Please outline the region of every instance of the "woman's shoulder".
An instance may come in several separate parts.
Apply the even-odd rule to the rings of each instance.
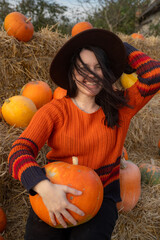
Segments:
[[[42,108],[42,111],[51,112],[58,112],[62,113],[63,112],[67,109],[70,104],[70,98],[66,97],[64,97],[60,99],[52,99],[49,103],[45,104]]]
[[[71,104],[70,103],[70,98],[66,97],[62,97],[64,98],[56,99],[52,99],[49,104],[50,104],[54,106],[63,106]]]

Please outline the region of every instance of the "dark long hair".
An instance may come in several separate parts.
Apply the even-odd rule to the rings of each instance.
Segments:
[[[95,55],[100,66],[102,70],[103,76],[103,78],[101,78],[95,73],[90,70],[85,64],[82,60],[80,56],[80,53],[82,50],[82,48],[77,50],[72,58],[68,75],[69,81],[69,89],[67,89],[67,96],[71,97],[75,97],[77,93],[77,87],[75,81],[72,79],[75,79],[74,70],[75,69],[79,74],[88,79],[89,77],[87,73],[91,73],[94,77],[93,81],[97,83],[102,85],[102,90],[96,95],[95,100],[98,105],[102,107],[105,117],[104,124],[108,126],[109,127],[114,128],[115,126],[119,127],[120,126],[119,119],[119,109],[125,106],[130,107],[132,107],[127,104],[128,100],[127,97],[124,97],[124,91],[118,89],[115,91],[112,86],[115,81],[117,80],[112,72],[108,58],[103,50],[97,47],[89,46],[87,46],[83,48],[93,52]],[[78,59],[82,64],[83,68],[81,68],[77,62]],[[83,83],[79,82],[79,83],[83,85]]]

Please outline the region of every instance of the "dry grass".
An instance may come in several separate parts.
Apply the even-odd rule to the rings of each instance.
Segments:
[[[33,79],[38,80],[46,81],[54,91],[55,86],[50,80],[48,72],[50,63],[55,54],[69,36],[62,36],[57,32],[52,32],[51,29],[45,28],[39,32],[35,33],[33,39],[27,43],[20,42],[11,37],[7,36],[6,32],[2,29],[0,32],[0,47],[1,51],[0,62],[0,104],[3,104],[4,99],[20,93],[20,90],[24,84]],[[28,194],[21,184],[9,176],[8,171],[7,158],[11,148],[11,145],[24,129],[9,127],[3,119],[0,123],[0,205],[3,206],[7,216],[7,227],[3,235],[6,240],[23,240],[25,224],[29,207]],[[112,236],[112,240],[156,240],[160,239],[160,185],[154,186],[142,185],[142,192],[141,197],[136,207],[130,213],[120,213],[118,221]],[[160,117],[160,94],[156,94],[152,100],[133,118],[127,136],[125,144],[130,160],[138,164],[142,162],[149,162],[154,158],[155,164],[160,165],[160,157],[158,154],[158,141],[160,137],[160,125],[159,121]],[[123,41],[126,41],[145,52],[154,58],[160,61],[160,50],[159,39],[152,37],[148,38],[143,41],[139,40],[134,40],[130,37],[119,34]],[[42,159],[45,159],[45,155],[47,151],[46,144],[39,153],[37,161],[41,164],[45,164]]]

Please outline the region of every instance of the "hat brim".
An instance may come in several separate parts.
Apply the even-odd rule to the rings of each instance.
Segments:
[[[118,36],[111,32],[103,29],[98,29],[94,28],[82,32],[69,39],[62,47],[58,52],[54,58],[51,64],[50,69],[50,76],[52,80],[53,80],[55,84],[65,89],[68,89],[69,82],[68,77],[68,73],[70,65],[70,62],[73,55],[78,48],[82,48],[85,46],[93,46],[98,47],[102,49],[106,52],[108,59],[109,59],[111,68],[117,80],[120,76],[121,76],[124,71],[124,70],[126,63],[126,53],[124,45],[120,38]]]

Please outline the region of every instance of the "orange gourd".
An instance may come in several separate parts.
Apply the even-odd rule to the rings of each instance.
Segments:
[[[40,81],[31,81],[24,85],[20,93],[21,95],[26,97],[32,100],[38,109],[42,107],[44,105],[52,100],[52,91],[50,87],[46,82]]]
[[[134,39],[138,39],[143,40],[145,39],[143,35],[139,33],[133,33],[132,35],[131,33],[131,37]]]
[[[80,22],[76,24],[75,24],[72,29],[71,35],[74,36],[79,33],[86,30],[93,28],[92,24],[88,22]]]
[[[117,207],[119,211],[127,212],[132,210],[136,205],[140,197],[141,191],[141,174],[139,169],[137,165],[130,161],[126,161],[123,157],[121,160],[120,175],[120,192],[122,201],[117,203]]]
[[[4,239],[0,234],[0,240],[4,240]]]
[[[9,125],[13,125],[16,127],[27,127],[30,121],[37,110],[37,109],[34,103],[28,98],[23,96],[17,95],[18,96],[13,96],[10,98],[5,100],[4,104],[2,106],[2,114],[4,119]]]
[[[2,107],[0,107],[0,121],[2,118]]]
[[[5,18],[4,23],[4,27],[6,31],[9,36],[13,36],[14,37],[20,41],[27,42],[32,38],[34,32],[34,28],[31,22],[29,21],[32,19],[26,17],[22,14],[18,12],[11,12],[13,13],[9,13]]]
[[[128,154],[126,149],[123,145],[122,156],[123,157],[126,159],[124,160],[128,160]]]
[[[66,97],[67,91],[67,90],[60,87],[58,87],[54,90],[53,94],[53,98],[56,99],[60,99],[64,97],[65,95]]]
[[[2,207],[0,207],[0,233],[1,233],[5,230],[7,222],[7,218],[5,213]]]
[[[103,198],[103,186],[101,181],[99,177],[96,172],[92,169],[85,166],[78,165],[77,158],[73,157],[73,164],[62,162],[56,162],[50,163],[44,166],[45,168],[46,174],[52,183],[60,184],[64,184],[68,186],[76,189],[82,191],[82,195],[76,196],[71,194],[67,194],[67,197],[70,202],[75,205],[83,211],[84,211],[85,215],[81,216],[71,211],[70,212],[77,221],[78,225],[83,223],[89,220],[94,217],[100,208]],[[45,222],[51,226],[53,226],[50,218],[49,213],[43,202],[41,197],[37,194],[33,196],[29,196],[32,207],[35,213]],[[69,223],[67,219],[65,219],[68,224],[68,228],[74,226],[70,223]],[[56,227],[62,227],[59,223]]]

